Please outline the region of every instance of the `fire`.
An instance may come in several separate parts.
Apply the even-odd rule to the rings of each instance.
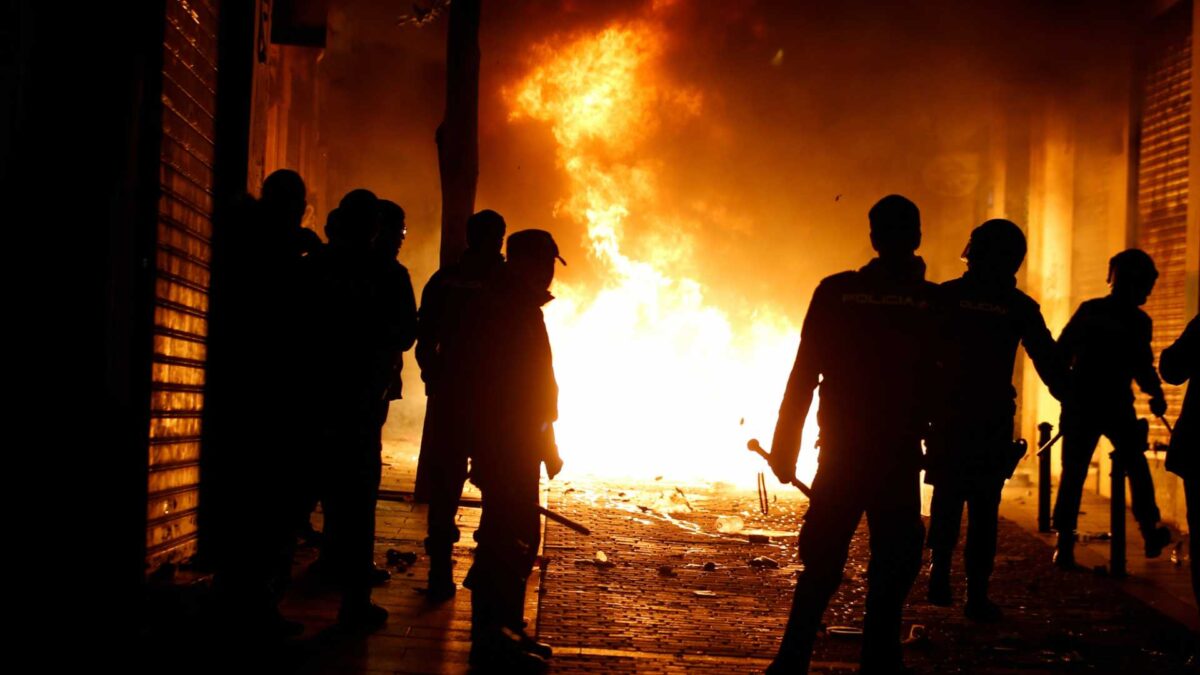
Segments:
[[[569,179],[570,193],[557,204],[556,213],[585,224],[590,252],[609,272],[600,289],[588,289],[557,282],[553,290],[557,299],[545,308],[560,388],[559,444],[570,472],[711,479],[746,484],[767,466],[744,448],[748,438],[759,437],[768,443],[797,343],[798,330],[788,319],[766,307],[753,311],[753,321],[734,323],[726,312],[706,301],[706,284],[670,269],[688,256],[688,239],[637,241],[635,231],[682,231],[660,205],[668,201],[657,186],[659,171],[646,145],[665,124],[699,116],[704,99],[700,92],[666,84],[658,69],[664,46],[662,25],[646,21],[614,24],[597,33],[534,48],[532,71],[504,93],[512,120],[528,119],[550,124],[557,146],[557,162]],[[815,422],[810,414],[798,473],[809,479],[815,470]],[[632,239],[647,254],[634,257],[622,245]]]

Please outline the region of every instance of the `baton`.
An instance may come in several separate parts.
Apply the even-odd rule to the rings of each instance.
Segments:
[[[1038,449],[1037,454],[1040,455],[1045,452],[1048,452],[1052,447],[1063,435],[1061,429],[1058,433]]]
[[[765,460],[770,461],[770,455],[761,445],[758,439],[752,439],[747,442],[747,449],[759,455]],[[797,488],[807,497],[811,498],[812,494],[810,487],[793,476],[790,484]]]
[[[535,508],[540,514],[573,530],[582,534],[591,536],[592,532],[588,527],[538,504],[534,504]],[[406,502],[412,500],[413,493],[404,491],[381,489],[378,492],[378,498],[384,500]],[[481,500],[471,499],[462,499],[459,503],[459,507],[474,508],[482,508]]]
[[[1156,416],[1167,429],[1169,433],[1173,435],[1173,429],[1171,425],[1168,421],[1163,415]]]

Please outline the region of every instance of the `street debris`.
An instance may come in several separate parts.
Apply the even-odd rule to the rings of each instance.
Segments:
[[[743,530],[745,526],[744,520],[740,517],[736,516],[719,516],[716,521],[717,531],[721,533],[732,534],[737,533]]]
[[[778,569],[781,565],[775,560],[766,556],[758,556],[749,560],[749,566],[758,569]]]
[[[927,629],[923,624],[914,624],[910,627],[909,636],[902,641],[902,646],[913,648],[927,648],[930,644],[930,640]]]
[[[408,551],[403,552],[389,547],[386,553],[386,560],[388,565],[396,568],[400,572],[405,572],[416,563],[418,557],[417,553]]]

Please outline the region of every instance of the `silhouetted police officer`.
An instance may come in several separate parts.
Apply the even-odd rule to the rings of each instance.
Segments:
[[[457,396],[453,389],[469,381],[475,404],[459,416],[471,429],[471,479],[481,490],[483,503],[474,562],[463,584],[472,591],[472,666],[496,668],[501,672],[541,670],[551,649],[533,640],[524,632],[524,592],[540,543],[540,521],[537,509],[540,467],[544,462],[548,476],[553,478],[562,467],[552,429],[557,416],[557,388],[542,307],[553,298],[548,290],[554,275],[555,259],[560,260],[557,246],[548,231],[524,230],[508,238],[506,273],[498,277],[481,301],[474,318],[478,321],[471,357],[448,364],[452,369],[467,368],[470,377],[457,377],[448,383],[446,394]]]
[[[934,432],[927,443],[926,482],[934,485],[928,541],[932,554],[928,598],[935,605],[951,605],[950,575],[952,554],[958,539],[964,503],[969,509],[965,558],[968,586],[965,614],[976,621],[999,621],[1002,611],[988,598],[988,584],[995,556],[998,512],[1003,484],[1020,458],[1013,440],[1016,391],[1011,381],[1018,344],[1022,344],[1042,379],[1060,396],[1066,369],[1036,301],[1016,288],[1016,274],[1026,254],[1026,239],[1019,227],[1007,220],[993,219],[974,229],[964,254],[969,270],[960,278],[940,285],[942,385],[934,419]]]
[[[802,429],[816,386],[820,385],[820,457],[810,505],[799,535],[799,553],[805,567],[798,577],[793,605],[780,650],[768,673],[806,672],[823,611],[840,582],[850,542],[864,511],[868,517],[871,553],[862,654],[863,672],[892,672],[903,669],[899,634],[902,605],[920,567],[923,528],[920,516],[921,440],[930,422],[927,386],[933,376],[935,327],[933,302],[937,287],[924,279],[925,263],[914,254],[922,241],[918,207],[903,196],[891,195],[880,200],[869,212],[871,243],[880,255],[860,270],[840,273],[824,279],[815,291],[803,324],[799,351],[783,399],[772,445],[771,467],[781,482],[793,480]]]
[[[380,410],[392,378],[395,360],[404,345],[403,308],[406,303],[396,296],[392,269],[371,246],[379,230],[379,200],[368,190],[355,190],[344,196],[326,230],[331,242],[313,261],[312,280],[314,307],[311,326],[321,354],[315,367],[314,408],[320,424],[320,463],[325,484],[321,493],[326,519],[326,548],[324,555],[343,591],[338,621],[345,628],[372,630],[386,622],[387,611],[371,602],[371,587],[375,579],[373,560],[376,501],[381,472],[380,441]]]
[[[409,270],[397,259],[407,235],[406,215],[402,207],[390,200],[379,200],[379,230],[372,245],[380,257],[389,302],[395,302],[393,317],[387,322],[394,333],[389,340],[394,346],[394,359],[391,365],[391,373],[385,394],[380,403],[380,426],[386,422],[391,401],[401,399],[403,391],[402,380],[403,359],[401,354],[413,347],[417,333],[417,307]]]
[[[259,200],[248,200],[233,221],[221,221],[217,234],[209,339],[210,368],[206,428],[214,452],[205,451],[204,474],[208,490],[203,509],[205,529],[210,534],[203,552],[212,555],[216,573],[215,584],[225,627],[268,636],[295,634],[304,627],[283,619],[276,607],[290,570],[292,533],[290,522],[298,464],[291,461],[290,451],[300,432],[293,361],[305,350],[298,325],[301,272],[305,254],[313,248],[313,233],[300,227],[307,206],[305,184],[296,172],[282,169],[265,178]],[[269,341],[273,349],[260,348]]]
[[[1176,422],[1171,438],[1165,467],[1183,478],[1187,512],[1188,529],[1192,534],[1189,539],[1189,552],[1193,591],[1200,607],[1200,536],[1200,475],[1200,406],[1197,402],[1196,387],[1189,386],[1180,415]],[[1200,367],[1200,322],[1194,317],[1189,323],[1183,334],[1169,347],[1162,352],[1160,363],[1160,371],[1164,380],[1171,384],[1180,385],[1189,380],[1195,384]]]
[[[452,577],[452,550],[460,535],[455,519],[468,469],[469,439],[462,436],[463,427],[458,421],[462,404],[443,394],[448,363],[457,358],[466,314],[503,267],[504,259],[500,253],[507,225],[496,211],[485,210],[472,215],[467,222],[467,247],[458,262],[436,271],[424,287],[419,315],[416,356],[426,388],[427,404],[417,476],[417,500],[429,502],[425,548],[430,560],[427,596],[433,600],[443,600],[455,595],[456,587]]]
[[[1151,412],[1159,417],[1167,411],[1151,348],[1152,322],[1142,309],[1159,275],[1151,258],[1140,249],[1129,249],[1114,256],[1109,262],[1110,295],[1082,303],[1059,337],[1059,344],[1070,365],[1070,395],[1064,403],[1061,422],[1063,437],[1062,475],[1053,517],[1058,536],[1055,563],[1065,568],[1074,567],[1075,532],[1084,482],[1093,452],[1101,434],[1109,438],[1130,482],[1133,514],[1141,529],[1147,558],[1157,557],[1170,541],[1169,530],[1158,525],[1160,514],[1156,503],[1151,475],[1144,453],[1147,449],[1147,424],[1136,416],[1130,382],[1135,380],[1144,393],[1149,394]]]

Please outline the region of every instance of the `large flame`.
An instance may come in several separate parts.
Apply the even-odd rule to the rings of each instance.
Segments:
[[[606,282],[597,290],[555,282],[555,299],[546,310],[561,392],[558,440],[569,469],[600,474],[700,478],[746,483],[767,466],[745,449],[748,437],[769,439],[797,342],[797,328],[768,307],[745,313],[753,319],[734,323],[726,312],[705,301],[705,284],[670,269],[688,256],[689,239],[682,237],[637,240],[632,232],[686,232],[661,205],[668,202],[657,184],[659,171],[647,145],[666,122],[678,122],[701,114],[702,92],[666,85],[658,69],[663,48],[661,25],[648,21],[615,24],[595,34],[534,48],[535,68],[505,92],[512,120],[525,118],[549,123],[557,144],[557,160],[569,179],[569,195],[559,202],[556,212],[585,224],[591,253],[607,268]],[[799,473],[810,478],[815,469],[815,450],[806,442]],[[637,259],[621,247],[628,238],[634,238],[644,259]],[[811,415],[804,436],[809,443],[816,438]]]

